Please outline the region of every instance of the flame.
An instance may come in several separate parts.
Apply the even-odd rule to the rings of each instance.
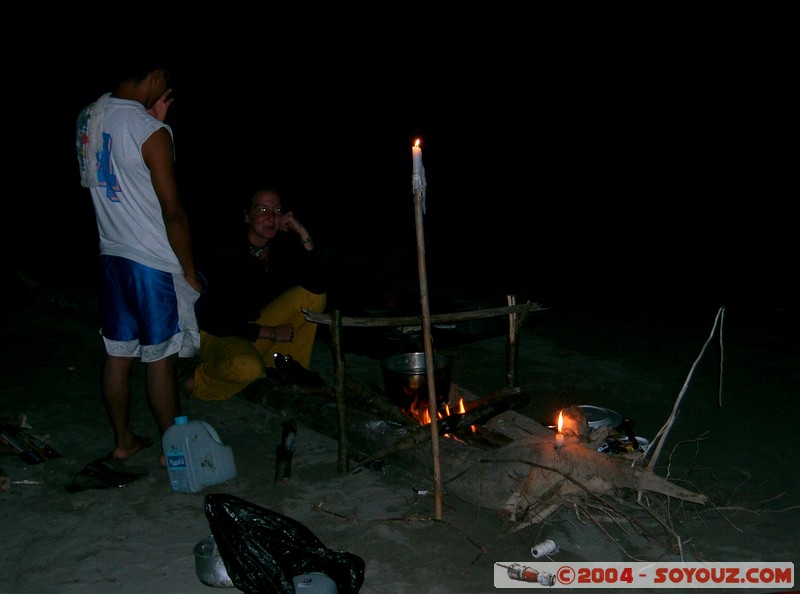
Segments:
[[[563,423],[563,408],[559,413],[557,421],[557,429],[558,433],[562,433]]]
[[[462,397],[459,401],[459,413],[462,413],[460,414],[466,413],[466,410],[463,399]],[[476,425],[471,425],[470,428],[472,433],[476,433],[477,429]]]
[[[410,409],[407,411],[410,416],[418,421],[420,425],[426,425],[431,423],[431,417],[429,411],[429,407],[425,406],[417,406],[417,401],[411,403]],[[446,416],[450,416],[452,413],[448,404],[445,404],[444,413],[443,415],[441,411],[437,411],[437,419],[442,419]],[[466,412],[466,409],[463,398],[460,398],[458,406],[458,414],[462,414]],[[478,432],[477,426],[472,425],[470,430],[474,433]],[[458,440],[458,438],[449,434],[444,434],[445,437],[449,437]]]
[[[420,139],[416,139],[414,146],[417,147],[421,146],[420,145]]]
[[[420,424],[423,425],[427,424],[431,422],[431,418],[429,412],[427,408],[420,410],[419,412],[419,416]]]

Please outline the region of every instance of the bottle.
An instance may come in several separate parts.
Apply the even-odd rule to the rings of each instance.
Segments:
[[[236,470],[232,450],[229,446],[223,445],[216,431],[207,422],[191,420],[186,416],[179,416],[174,418],[175,424],[166,431],[162,439],[162,443],[169,477],[173,492],[196,492],[207,486],[224,482],[236,476]]]

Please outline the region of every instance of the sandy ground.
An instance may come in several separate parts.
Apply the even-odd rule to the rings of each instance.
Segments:
[[[275,454],[284,417],[277,411],[239,395],[226,402],[182,401],[185,415],[210,423],[235,454],[237,478],[193,494],[173,493],[154,446],[131,459],[125,468],[147,474],[123,487],[67,492],[67,487],[84,465],[110,451],[112,439],[98,393],[102,347],[94,321],[96,312],[91,296],[21,284],[3,322],[1,415],[5,419],[24,417],[32,432],[46,439],[63,457],[30,466],[12,454],[0,457],[10,487],[0,494],[0,592],[210,592],[196,575],[193,546],[211,533],[203,505],[208,493],[227,493],[292,518],[311,530],[329,549],[355,554],[366,562],[362,593],[463,593],[495,591],[496,562],[534,564],[531,546],[551,538],[560,548],[551,561],[759,561],[798,562],[797,536],[800,532],[800,475],[797,471],[798,389],[800,350],[797,346],[798,313],[771,308],[747,309],[707,307],[642,309],[572,307],[533,314],[520,334],[519,384],[532,400],[521,412],[545,423],[567,404],[589,404],[610,408],[635,421],[636,434],[652,440],[683,390],[681,412],[671,431],[657,473],[707,494],[711,503],[701,506],[672,501],[671,523],[682,539],[681,548],[622,531],[610,522],[593,523],[565,508],[542,524],[511,531],[493,512],[444,491],[441,521],[434,518],[434,497],[415,490],[432,490],[432,477],[387,458],[382,466],[339,475],[337,440],[300,423],[290,482],[274,484]],[[453,381],[476,395],[486,395],[505,383],[505,335],[501,332],[453,342],[441,350],[453,359]],[[355,349],[346,353],[349,372],[363,384],[381,389],[379,360]],[[142,369],[135,376],[134,424],[137,430],[158,439],[142,394]],[[333,375],[330,349],[320,336],[311,366],[331,386]],[[345,341],[363,346],[364,340],[352,333]],[[525,585],[508,580],[508,589]],[[320,414],[335,415],[332,405]]]

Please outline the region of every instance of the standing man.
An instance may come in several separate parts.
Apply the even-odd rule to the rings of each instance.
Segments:
[[[78,116],[76,141],[82,186],[90,188],[99,236],[99,267],[101,328],[106,354],[102,376],[101,396],[114,434],[115,444],[110,456],[125,460],[154,442],[148,437],[134,433],[131,422],[131,396],[130,373],[136,358],[146,365],[145,397],[162,436],[181,412],[176,371],[176,357],[194,357],[200,344],[194,305],[203,287],[195,268],[188,218],[180,200],[175,174],[172,129],[163,122],[172,101],[167,69],[161,60],[121,67],[116,88],[82,110]]]

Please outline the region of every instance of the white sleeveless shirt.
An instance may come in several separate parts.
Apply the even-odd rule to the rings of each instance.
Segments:
[[[171,128],[149,114],[140,102],[108,97],[103,113],[101,150],[95,152],[99,184],[90,188],[98,224],[100,254],[122,256],[158,270],[174,273],[182,273],[182,268],[168,240],[160,205],[152,183],[149,170],[142,156],[142,145],[154,132],[163,127],[172,135]]]

